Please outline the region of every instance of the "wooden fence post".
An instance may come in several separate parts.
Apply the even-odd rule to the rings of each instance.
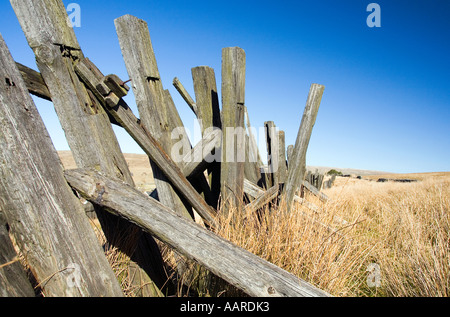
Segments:
[[[285,183],[287,176],[287,161],[286,157],[285,138],[285,132],[281,130],[279,131],[278,132],[278,173],[279,183]]]
[[[243,190],[245,155],[245,129],[244,125],[245,97],[245,79],[246,59],[244,50],[238,47],[230,47],[222,49],[222,140],[221,183],[221,197],[224,208],[224,212],[227,213],[229,208],[235,207],[241,210],[243,198]]]
[[[171,153],[172,147],[174,143],[171,137],[174,128],[185,129],[181,126],[175,127],[171,121],[172,116],[178,116],[176,109],[170,108],[171,104],[167,102],[167,97],[163,88],[152,45],[148,26],[146,22],[131,15],[125,15],[115,20],[116,30],[124,59],[129,76],[132,80],[132,86],[138,109],[141,122],[146,131],[156,139],[166,153]],[[166,205],[186,218],[191,218],[191,210],[184,203],[178,195],[167,178],[158,166],[151,159],[151,164],[158,193],[159,200]]]
[[[279,144],[277,127],[275,125],[273,121],[266,121],[265,124],[265,131],[267,154],[268,172],[268,182],[269,180],[268,186],[270,187],[275,185],[279,183],[279,152],[278,154],[279,148]]]
[[[215,74],[214,69],[207,66],[199,66],[191,69],[194,86],[197,110],[196,114],[201,128],[202,135],[205,136],[206,131],[214,128],[221,129],[222,126]],[[213,202],[216,207],[218,203],[220,194],[220,178],[221,174],[220,170],[221,166],[220,162],[214,161],[208,169],[209,179]]]
[[[64,178],[62,165],[42,120],[30,96],[20,73],[3,40],[0,35],[0,76],[2,80],[0,86],[0,213],[4,213],[11,231],[32,272],[46,296],[123,296],[122,291],[79,201],[74,195]]]
[[[266,186],[267,182],[267,174],[260,172],[264,165],[261,159],[260,153],[258,148],[257,143],[249,117],[247,107],[245,107],[245,119],[248,138],[248,152],[249,154],[247,160],[250,164],[247,165],[247,167],[250,171],[248,174],[252,176],[253,179],[250,180],[261,187]]]
[[[90,167],[98,169],[107,174],[119,178],[133,186],[134,182],[111,125],[108,116],[102,107],[97,106],[94,96],[90,95],[75,73],[74,64],[84,57],[73,30],[67,23],[68,16],[62,0],[11,0],[12,6],[28,41],[36,56],[36,63],[47,86],[57,114],[76,163],[78,167]],[[159,267],[145,262],[138,254],[152,253],[152,258],[157,259],[159,251],[155,242],[150,236],[137,230],[134,235],[141,237],[135,240],[138,245],[124,244],[119,237],[126,232],[133,232],[133,225],[125,222],[100,209],[95,209],[109,243],[118,247],[127,254],[138,257],[137,262],[147,271],[140,270],[136,273],[141,275],[146,286],[142,288],[143,292],[156,295],[151,286],[153,282],[146,272],[152,275],[159,285],[163,285],[167,281],[160,261]],[[143,247],[146,251],[140,252]]]
[[[288,176],[284,189],[287,210],[290,212],[293,200],[297,189],[302,183],[305,174],[306,158],[306,154],[313,128],[318,112],[325,86],[316,84],[312,84],[310,90],[307,100],[301,123],[297,137],[295,146],[289,163]]]

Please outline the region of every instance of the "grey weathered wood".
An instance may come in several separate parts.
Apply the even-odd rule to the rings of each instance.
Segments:
[[[4,216],[0,205],[0,297],[35,297],[34,291],[18,258],[18,256],[10,239],[7,227],[6,219]]]
[[[101,107],[96,109],[92,107],[92,101],[83,85],[78,79],[73,67],[74,61],[79,60],[83,55],[72,28],[67,23],[67,13],[62,2],[58,0],[45,1],[41,0],[10,0],[30,46],[36,55],[36,63],[49,90],[58,116],[77,165],[81,167],[97,167],[127,181],[132,185],[133,181],[130,173],[105,111]]]
[[[123,99],[120,99],[116,106],[107,108],[108,112],[111,114],[140,146],[149,157],[171,182],[208,223],[212,223],[215,212],[204,200],[193,187],[185,176],[189,176],[196,171],[194,166],[187,166],[185,172],[180,168],[164,150],[162,146],[140,123]],[[94,79],[96,75],[84,73],[84,78],[92,78],[89,80],[94,80],[100,81],[103,77],[100,73],[96,79]],[[88,72],[87,68],[81,67],[77,67],[78,72]],[[211,147],[211,141],[207,144]],[[95,85],[91,82],[90,87]],[[87,61],[82,61],[79,63],[84,63]],[[212,138],[217,141],[218,138]]]
[[[268,171],[268,186],[270,187],[274,185],[279,183],[279,156],[278,152],[279,148],[278,130],[273,121],[266,121],[265,124],[265,132],[267,153]]]
[[[291,158],[292,158],[292,154],[294,149],[294,145],[289,145],[287,148],[287,157],[288,167],[290,166]]]
[[[21,75],[2,38],[0,36],[0,76],[2,80],[0,86],[0,209],[6,216],[6,220],[18,246],[24,255],[28,265],[46,296],[122,296],[122,291],[79,201],[74,195],[64,178],[62,165],[42,120],[29,94]]]
[[[196,101],[196,114],[200,127],[203,137],[210,130],[222,127],[216,81],[214,69],[207,66],[200,66],[191,69],[192,76]],[[211,198],[214,205],[217,206],[220,194],[220,179],[221,175],[220,168],[220,159],[212,161],[208,169],[209,180],[212,196]],[[214,154],[220,155],[220,148]]]
[[[119,178],[133,186],[134,182],[111,125],[107,114],[80,80],[74,69],[74,65],[84,57],[73,30],[67,22],[68,17],[67,12],[61,0],[11,0],[12,5],[30,46],[36,55],[36,63],[51,95],[54,106],[77,166],[95,168],[108,175]],[[136,241],[138,246],[123,243],[121,236],[123,232],[130,232],[130,225],[114,217],[100,209],[95,209],[102,228],[110,244],[118,247],[124,252],[132,256],[141,253],[141,247],[146,249],[147,255],[150,251],[149,242],[154,246],[151,258],[156,259],[157,250],[155,242],[148,235],[144,235],[136,229],[133,234],[141,238],[127,241]],[[150,264],[139,261],[141,266],[148,272],[154,271],[157,267],[154,263]],[[164,275],[162,268],[159,264],[159,275]],[[145,279],[150,284],[152,280]],[[145,271],[141,275],[145,277]]]
[[[277,197],[279,193],[279,186],[278,184],[274,186],[265,191],[258,196],[250,203],[245,207],[247,211],[255,211],[261,208],[268,203]]]
[[[247,179],[244,179],[244,192],[248,195],[256,199],[257,198],[263,196],[266,192],[267,191],[263,189],[257,185]],[[309,209],[315,212],[319,212],[319,208],[315,205],[302,198],[297,195],[294,196],[294,201],[300,204],[305,206]]]
[[[250,121],[247,107],[245,107],[245,123],[247,131],[248,139],[248,155],[246,163],[246,170],[251,170],[248,174],[252,175],[252,181],[256,184],[263,186],[267,183],[267,173],[262,174],[260,169],[264,167],[257,144],[256,138],[253,132],[253,128]]]
[[[325,202],[329,201],[329,197],[325,194],[317,189],[317,188],[313,186],[306,180],[305,179],[302,183],[302,185],[321,200]]]
[[[197,106],[195,102],[185,88],[177,77],[176,76],[173,80],[173,85],[183,98],[194,113],[197,117],[198,112],[197,110]]]
[[[221,141],[221,129],[214,129],[205,135],[198,143],[185,157],[180,163],[180,167],[186,177],[198,174],[204,172],[209,162],[208,162],[211,152],[217,149],[220,149]]]
[[[288,172],[288,177],[284,188],[287,210],[290,211],[291,207],[297,188],[301,185],[305,175],[306,157],[307,150],[315,121],[317,116],[325,86],[316,84],[312,84],[310,89],[298,134],[290,162]]]
[[[191,221],[187,221],[165,206],[135,189],[121,182],[110,179],[93,170],[70,170],[65,172],[66,178],[72,187],[88,200],[105,207],[109,210],[135,223],[156,236],[162,241],[168,244],[187,257],[195,260],[214,273],[251,296],[290,296],[294,297],[305,296],[328,296],[330,295],[295,276],[212,233]]]
[[[256,160],[255,159],[255,153],[251,147],[251,141],[250,137],[248,133],[246,133],[245,138],[246,139],[245,146],[245,158],[244,175],[246,179],[248,179],[254,183],[259,183],[261,179],[261,173]]]
[[[244,192],[254,198],[256,198],[261,195],[264,194],[265,190],[260,187],[256,184],[247,179],[244,179]]]
[[[49,91],[40,73],[26,66],[16,62],[16,64],[23,78],[30,93],[38,97],[51,101],[51,96]]]
[[[285,132],[281,130],[279,131],[278,132],[278,173],[279,183],[285,183],[287,176],[287,162],[286,158],[285,137]]]
[[[154,53],[147,23],[131,15],[125,15],[115,20],[115,25],[118,36],[121,49],[129,76],[132,80],[131,85],[134,93],[139,114],[142,125],[149,133],[153,137],[158,141],[162,148],[166,153],[170,153],[174,142],[170,137],[174,128],[172,118],[174,116],[178,116],[176,109],[170,109],[171,103],[167,99],[161,80]],[[160,169],[157,164],[151,160],[151,164],[159,199],[167,206],[188,218],[190,216],[190,212],[185,205],[174,189],[164,173]],[[184,127],[177,126],[184,129]]]
[[[222,135],[222,150],[221,173],[220,181],[221,183],[221,197],[225,213],[229,207],[235,207],[240,208],[242,204],[245,157],[245,129],[244,125],[245,105],[245,77],[246,63],[244,50],[238,47],[230,47],[222,49]]]
[[[213,69],[207,66],[200,66],[191,69],[194,86],[197,110],[197,116],[201,129],[203,135],[207,129],[212,127],[221,128],[221,121],[220,112],[215,73]]]

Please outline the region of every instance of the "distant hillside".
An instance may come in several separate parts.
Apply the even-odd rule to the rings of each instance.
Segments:
[[[372,175],[380,175],[391,174],[390,172],[380,171],[366,170],[347,168],[332,167],[314,166],[307,166],[307,170],[313,172],[317,170],[322,174],[325,174],[329,171],[333,169],[341,172],[345,175],[357,175],[361,176]]]
[[[134,177],[137,178],[136,182],[148,182],[147,178],[152,175],[152,173],[147,155],[143,154],[131,154],[125,153],[124,155],[127,162]],[[379,175],[392,174],[388,172],[378,171],[365,170],[346,168],[333,167],[313,166],[307,166],[307,170],[314,172],[317,170],[321,173],[327,173],[329,170],[334,169],[342,172],[345,176],[346,174],[363,176],[370,175]],[[59,151],[58,153],[60,157],[65,168],[70,169],[76,167],[75,162],[70,151]]]

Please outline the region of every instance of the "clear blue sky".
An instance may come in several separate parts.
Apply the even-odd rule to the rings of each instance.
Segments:
[[[246,83],[246,101],[252,125],[261,128],[265,121],[272,121],[286,133],[286,144],[294,144],[310,85],[315,82],[326,86],[307,156],[307,164],[400,172],[450,171],[450,0],[412,1],[397,0],[381,1],[349,0],[298,1],[168,1],[64,0],[64,4],[77,3],[81,6],[81,27],[75,30],[84,54],[96,63],[103,73],[115,73],[124,79],[128,79],[114,27],[114,19],[125,14],[132,14],[148,22],[153,43],[164,87],[170,90],[184,123],[193,136],[194,116],[172,85],[173,78],[177,76],[194,97],[191,68],[200,65],[207,65],[215,69],[219,91],[221,70],[221,48],[237,45],[246,51],[247,64]],[[16,61],[36,69],[34,58],[8,0],[0,3],[0,30]],[[51,104],[34,98],[58,151],[68,149]],[[369,14],[365,8],[373,1],[381,6],[381,28],[369,28],[365,22]],[[116,129],[123,152],[143,153],[138,146],[120,129]],[[133,108],[133,95],[128,95],[126,99]]]

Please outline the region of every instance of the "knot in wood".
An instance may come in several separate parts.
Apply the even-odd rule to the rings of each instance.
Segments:
[[[271,286],[270,286],[267,291],[268,291],[269,295],[274,295],[276,292],[275,288]]]

